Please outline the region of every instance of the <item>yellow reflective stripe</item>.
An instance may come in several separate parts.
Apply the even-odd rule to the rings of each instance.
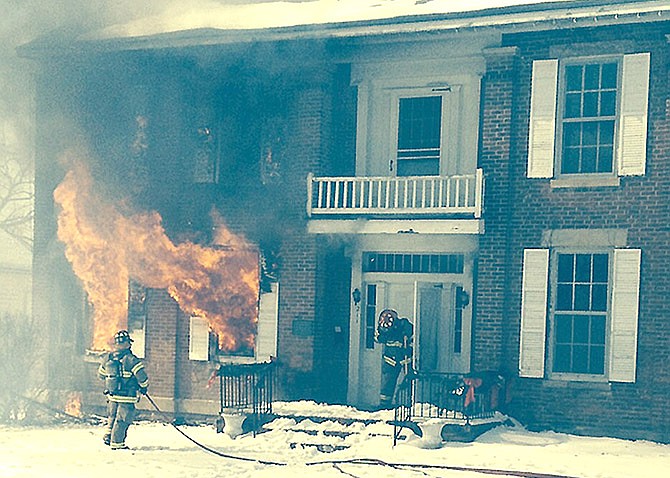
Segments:
[[[392,347],[400,347],[404,346],[404,344],[403,342],[395,341],[393,342],[386,342],[385,345]]]
[[[138,362],[132,369],[131,371],[133,374],[137,374],[138,371],[144,368],[144,366],[142,362]]]
[[[137,383],[141,386],[140,387],[146,388],[148,386],[149,382],[148,378],[147,380],[140,382]]]
[[[406,358],[400,361],[400,363],[404,365],[409,363],[411,362],[411,358]]]
[[[108,399],[112,402],[121,403],[136,403],[139,401],[138,397],[134,396],[128,396],[110,395]]]
[[[392,366],[396,366],[396,362],[393,358],[385,356],[384,357],[384,361],[388,364]]]

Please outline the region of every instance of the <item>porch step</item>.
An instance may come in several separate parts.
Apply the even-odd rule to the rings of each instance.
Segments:
[[[282,415],[263,425],[262,432],[275,431],[283,431],[290,435],[293,440],[289,441],[290,449],[303,448],[316,448],[319,452],[328,453],[346,449],[350,447],[349,441],[358,437],[387,437],[391,439],[393,435],[392,425],[385,421],[376,419],[365,419],[345,417],[323,417]]]

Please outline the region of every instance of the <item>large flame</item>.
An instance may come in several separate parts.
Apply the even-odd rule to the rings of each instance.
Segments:
[[[108,350],[110,338],[116,330],[127,327],[128,287],[130,277],[146,287],[166,289],[186,314],[207,318],[212,331],[217,335],[220,349],[231,352],[254,347],[258,312],[259,274],[258,253],[241,238],[228,231],[220,222],[217,232],[217,247],[207,247],[189,242],[174,244],[165,232],[160,215],[156,212],[124,214],[115,206],[103,200],[95,192],[92,176],[82,161],[75,161],[54,193],[55,200],[61,209],[58,219],[58,237],[65,245],[65,253],[76,275],[80,279],[93,307],[92,350]]]

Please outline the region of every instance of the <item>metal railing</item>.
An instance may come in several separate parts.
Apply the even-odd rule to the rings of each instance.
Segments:
[[[477,378],[454,374],[423,374],[419,373],[408,380],[403,381],[397,390],[395,398],[394,421],[394,431],[393,436],[395,445],[402,429],[416,419],[439,418],[461,421],[465,425],[470,424],[471,420],[493,417],[498,407],[498,394],[500,390],[500,385],[496,383],[477,382]]]
[[[308,175],[308,191],[307,212],[309,216],[353,214],[360,215],[371,214],[413,214],[434,215],[467,214],[477,218],[481,217],[484,182],[483,173],[480,168],[473,174],[446,176],[371,177],[315,177],[311,174]]]
[[[264,418],[272,414],[274,376],[275,362],[264,362],[262,363],[240,364],[220,364],[216,372],[219,378],[220,404],[220,413],[223,414],[224,410],[231,409],[247,414],[247,420],[250,420],[249,427],[254,431],[262,425]]]

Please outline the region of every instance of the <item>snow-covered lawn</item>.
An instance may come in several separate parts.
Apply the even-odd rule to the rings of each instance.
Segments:
[[[359,421],[346,425],[329,419],[319,423],[282,417],[266,425],[269,430],[255,436],[243,435],[234,439],[216,432],[213,426],[180,426],[182,431],[197,441],[223,454],[276,463],[276,465],[226,458],[205,451],[183,436],[169,424],[141,421],[131,427],[127,442],[131,450],[112,451],[102,443],[102,426],[65,424],[46,427],[16,427],[0,426],[0,477],[62,478],[141,478],[290,477],[294,478],[323,477],[467,477],[490,476],[479,472],[432,467],[406,467],[399,464],[421,464],[468,468],[524,471],[587,478],[652,478],[670,476],[670,446],[651,442],[575,436],[550,432],[532,433],[519,426],[500,426],[484,434],[472,443],[447,442],[437,449],[423,449],[421,440],[410,432],[396,447],[392,447],[392,427],[382,421],[369,424]],[[365,413],[348,407],[319,405],[312,402],[281,402],[274,405],[275,413],[336,417],[389,419],[390,412]],[[384,462],[375,465],[350,462],[362,458]]]

